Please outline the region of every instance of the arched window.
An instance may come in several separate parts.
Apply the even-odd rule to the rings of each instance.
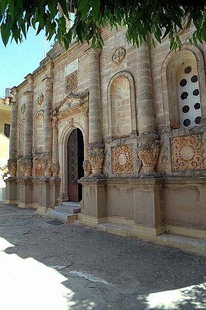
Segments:
[[[163,92],[164,100],[167,104],[164,112],[166,116],[169,115],[169,123],[171,128],[187,128],[196,126],[201,124],[203,109],[202,105],[205,97],[204,85],[205,81],[204,72],[201,67],[204,68],[203,59],[199,50],[196,51],[198,55],[189,49],[184,49],[176,53],[172,52],[167,58],[167,62],[162,66],[165,67],[165,77],[163,71],[163,77],[165,81],[163,79]]]
[[[183,60],[177,69],[176,73],[176,77],[178,93],[177,96],[178,96],[179,116],[180,127],[184,127],[195,126],[201,123],[201,118],[200,94],[200,92],[198,77],[197,65],[196,60],[194,54],[188,59]]]
[[[127,72],[119,72],[114,76],[110,82],[108,90],[108,112],[109,116],[108,121],[108,125],[109,129],[108,136],[113,137],[122,137],[130,135],[132,132],[136,132],[136,110],[135,105],[134,86],[134,82],[132,76]]]

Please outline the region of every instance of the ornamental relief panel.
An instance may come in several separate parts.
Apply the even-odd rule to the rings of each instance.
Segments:
[[[206,169],[206,161],[204,144],[203,143],[201,133],[196,135],[184,136],[172,138],[171,141],[172,163],[172,169],[173,171],[180,170],[197,170]]]
[[[66,77],[65,82],[65,93],[72,93],[76,91],[77,89],[77,71],[76,71],[72,73]]]
[[[121,63],[125,57],[126,55],[126,50],[122,47],[120,47],[116,49],[112,57],[112,61],[117,64]]]
[[[126,145],[120,145],[120,146],[112,148],[112,167],[113,173],[122,173],[133,172],[134,168],[133,166],[133,162],[134,154],[132,148]]]

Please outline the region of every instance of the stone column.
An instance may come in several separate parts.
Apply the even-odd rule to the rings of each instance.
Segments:
[[[51,157],[52,151],[52,137],[51,116],[52,103],[53,91],[53,82],[52,77],[46,77],[46,78],[42,80],[45,82],[45,86],[44,107],[44,147],[45,159],[44,157],[45,165],[45,176],[47,177],[51,177],[52,175],[52,155]]]
[[[151,74],[150,53],[148,45],[145,42],[137,51],[137,72],[136,76],[137,82],[137,88],[138,122],[138,127],[140,136],[139,139],[138,154],[143,164],[142,171],[143,174],[154,174],[154,170],[158,156],[159,152],[159,142],[157,134],[156,135],[155,117],[153,101],[153,88]]]
[[[80,108],[81,114],[84,119],[84,163],[83,161],[84,175],[85,177],[89,176],[91,171],[91,166],[89,160],[89,153],[88,155],[89,149],[89,125],[88,110],[88,106],[87,104],[83,104]]]
[[[17,92],[16,88],[13,88],[12,91],[13,97],[11,101],[11,123],[10,132],[9,151],[9,161],[8,163],[10,176],[12,177],[16,177],[17,159],[17,132],[18,112],[17,96]]]
[[[43,81],[45,81],[45,87],[44,106],[44,151],[48,153],[51,153],[52,149],[52,139],[51,120],[51,111],[52,107],[53,91],[53,80],[51,76],[44,78]]]
[[[99,52],[91,49],[88,56],[89,68],[88,76],[89,78],[89,150],[88,152],[89,156],[89,160],[91,167],[93,175],[100,175],[102,172],[104,157],[104,146],[102,142],[101,114],[101,104],[100,81],[100,77],[99,56]]]
[[[24,94],[26,97],[26,109],[25,122],[24,141],[24,147],[25,167],[25,177],[30,177],[32,174],[32,152],[33,132],[33,79],[32,75],[28,75],[26,78],[28,84],[28,88],[26,92]]]
[[[17,131],[18,113],[17,92],[16,86],[12,89],[12,93],[13,97],[11,101],[11,121],[10,134],[9,149],[9,153],[8,168],[10,176],[6,181],[6,202],[9,203],[16,203],[17,197],[17,181],[16,177],[17,169]]]
[[[52,134],[53,132],[52,139],[52,159],[53,175],[54,177],[58,177],[59,175],[59,167],[58,144],[58,111],[56,110],[53,111],[52,124]]]

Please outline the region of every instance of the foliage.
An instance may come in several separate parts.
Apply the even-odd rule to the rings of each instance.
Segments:
[[[27,35],[28,30],[31,26],[36,30],[36,34],[45,29],[47,39],[50,40],[53,36],[67,48],[74,38],[82,42],[86,41],[94,47],[102,47],[103,43],[101,32],[102,27],[109,25],[113,28],[126,27],[128,41],[138,46],[144,41],[150,39],[161,42],[164,37],[168,35],[171,49],[176,49],[182,44],[179,35],[179,31],[184,27],[188,28],[193,22],[195,29],[190,39],[193,43],[206,41],[206,17],[205,10],[206,0],[58,0],[0,0],[0,20],[1,36],[5,46],[10,39],[14,39],[17,43],[22,41]],[[72,26],[68,29],[68,21],[70,17],[68,12],[75,12],[75,18]]]

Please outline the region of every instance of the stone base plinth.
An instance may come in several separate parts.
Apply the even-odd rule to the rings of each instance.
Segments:
[[[106,205],[106,181],[104,177],[102,176],[97,176],[95,177],[85,177],[81,179],[78,181],[82,184],[83,202],[82,200],[84,210],[84,214],[91,219],[97,219],[97,223],[99,219],[104,218],[107,216]]]
[[[13,177],[9,177],[5,182],[6,182],[6,199],[5,203],[12,204],[16,203],[17,201],[17,178]]]

